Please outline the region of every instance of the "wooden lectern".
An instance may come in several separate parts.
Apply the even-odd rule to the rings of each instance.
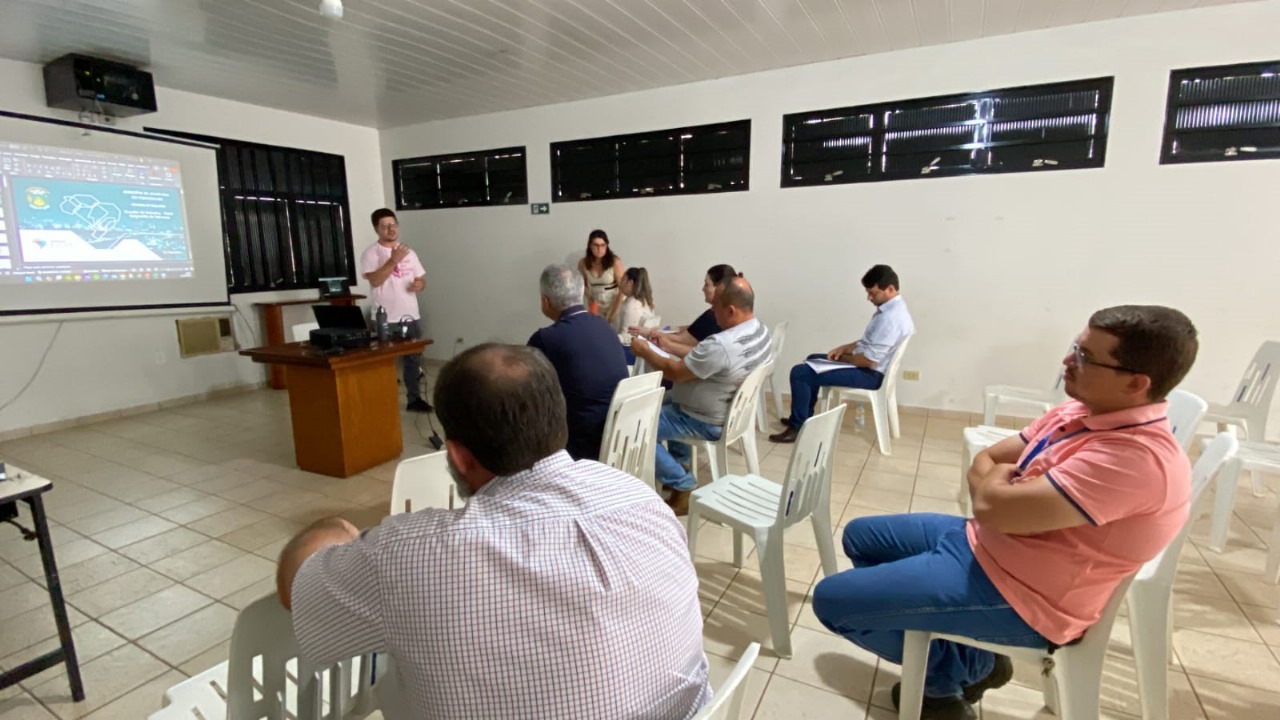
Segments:
[[[290,339],[286,337],[283,319],[283,308],[287,306],[324,304],[343,305],[354,305],[366,296],[353,294],[328,298],[318,297],[310,299],[262,303],[254,303],[260,308],[265,335],[263,341],[266,346],[272,347],[285,344]],[[274,389],[284,389],[286,385],[284,367],[276,365],[270,367],[269,386]]]
[[[335,477],[348,477],[399,457],[403,448],[397,380],[399,357],[422,352],[432,339],[390,341],[337,354],[326,354],[308,343],[301,342],[244,350],[239,354],[284,370],[288,387],[296,460],[300,469]]]

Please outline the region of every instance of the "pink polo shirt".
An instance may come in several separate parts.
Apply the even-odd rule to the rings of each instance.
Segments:
[[[1187,518],[1191,486],[1191,470],[1188,458],[1170,432],[1166,402],[1091,417],[1083,404],[1071,400],[1036,420],[1020,434],[1027,445],[1020,460],[1023,478],[1045,477],[1089,522],[1073,528],[1021,536],[986,529],[975,519],[967,523],[967,535],[977,561],[1020,617],[1049,640],[1061,645],[1082,635],[1098,618],[1116,586],[1162,550],[1180,530]]]
[[[416,319],[420,318],[417,294],[410,287],[416,278],[425,276],[425,270],[416,253],[410,249],[409,254],[397,264],[390,275],[382,285],[371,288],[372,304],[371,312],[376,311],[376,307],[380,305],[386,309],[389,322],[396,323],[406,316]],[[362,276],[377,270],[390,259],[392,250],[376,242],[362,253],[360,262]]]

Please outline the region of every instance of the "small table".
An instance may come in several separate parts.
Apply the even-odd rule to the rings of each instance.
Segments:
[[[287,306],[326,304],[348,306],[356,304],[357,300],[364,299],[364,295],[349,295],[325,298],[321,297],[310,299],[255,304],[261,311],[265,334],[264,341],[267,346],[283,345],[288,339],[285,334],[283,318],[283,308]],[[273,365],[270,369],[269,386],[274,389],[284,389],[286,381],[283,367]]]
[[[377,343],[367,348],[353,349],[337,354],[326,354],[305,341],[241,351],[241,355],[279,368],[285,373],[289,394],[296,462],[301,469],[334,477],[348,477],[399,457],[403,448],[397,381],[397,357],[421,352],[433,340],[422,339]]]
[[[60,663],[65,663],[73,699],[77,702],[84,700],[85,694],[55,559],[42,499],[42,495],[53,487],[51,481],[24,471],[12,465],[7,465],[7,480],[0,482],[0,505],[21,500],[29,505],[35,527],[35,534],[40,550],[44,573],[60,641],[59,648],[13,668],[0,674],[0,689],[12,686]]]

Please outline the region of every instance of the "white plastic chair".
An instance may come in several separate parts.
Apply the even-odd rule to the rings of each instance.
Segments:
[[[775,364],[775,371],[766,377],[765,385],[762,389],[758,406],[758,428],[761,433],[768,432],[769,428],[768,417],[766,408],[768,396],[772,399],[778,419],[784,419],[780,385],[776,379],[777,363],[784,348],[785,338],[789,322],[783,321],[774,325],[770,333],[771,343],[770,356]]]
[[[984,414],[983,425],[995,426],[998,407],[1002,404],[1011,404],[1034,408],[1038,412],[1037,417],[1063,402],[1066,398],[1062,388],[1063,382],[1063,371],[1060,370],[1052,388],[1039,389],[1005,385],[989,385],[984,388]]]
[[[628,397],[611,405],[602,439],[600,462],[641,479],[657,489],[654,464],[657,442],[657,430],[665,388],[656,387]],[[630,379],[643,380],[657,373]]]
[[[754,642],[749,644],[725,682],[714,693],[712,700],[694,716],[692,720],[739,720],[745,694],[745,679],[758,656],[760,645]]]
[[[1238,440],[1229,433],[1221,433],[1210,442],[1193,468],[1190,511],[1184,527],[1164,550],[1140,569],[1128,591],[1129,621],[1144,720],[1168,720],[1167,663],[1171,653],[1172,593],[1181,550],[1191,526],[1195,523],[1205,506],[1212,481],[1224,464],[1237,453]]]
[[[457,492],[455,483],[448,470],[447,453],[442,451],[403,460],[397,465],[392,490],[390,514],[404,513],[429,507],[451,509],[464,506],[466,502]]]
[[[807,517],[811,518],[824,575],[828,577],[837,571],[830,514],[830,482],[835,450],[845,406],[812,417],[802,426],[789,462],[784,482],[780,485],[755,474],[743,476],[728,475],[692,492],[689,505],[687,534],[691,557],[695,552],[700,517],[728,526],[734,531],[734,566],[743,567],[743,533],[750,533],[755,541],[765,595],[765,603],[776,654],[782,657],[791,657],[790,621],[787,614],[784,554],[784,530]]]
[[[717,479],[729,470],[728,447],[740,442],[749,473],[759,474],[759,463],[755,432],[753,426],[754,416],[764,379],[772,372],[773,364],[772,359],[749,373],[732,398],[720,439],[713,441],[698,437],[678,438],[674,440],[689,444],[691,448],[691,468],[696,476],[698,465],[698,448],[700,444],[706,450],[712,478]]]
[[[286,718],[313,720],[363,717],[375,708],[369,684],[354,682],[365,666],[365,657],[356,657],[320,671],[309,668],[297,658],[298,650],[290,613],[283,608],[276,594],[272,593],[251,603],[239,613],[233,630],[228,660],[165,691],[162,709],[149,716],[151,720],[199,719],[254,720]]]
[[[899,720],[919,720],[921,712],[929,648],[931,640],[946,640],[1033,662],[1042,668],[1045,702],[1050,711],[1062,720],[1098,720],[1103,665],[1112,627],[1119,607],[1132,581],[1132,576],[1119,584],[1104,609],[1099,619],[1086,633],[1079,643],[1059,648],[1052,653],[1045,650],[989,643],[961,636],[923,631],[909,631],[905,632]]]
[[[319,324],[315,322],[308,322],[295,324],[291,326],[290,333],[291,341],[296,342],[309,341],[311,331],[319,328]]]
[[[901,438],[896,391],[900,366],[908,345],[914,334],[903,339],[895,350],[892,358],[886,370],[881,387],[876,390],[830,386],[822,387],[819,396],[819,405],[825,410],[830,409],[833,402],[844,403],[850,400],[867,400],[871,406],[876,429],[879,449],[882,455],[890,456],[892,451],[891,438]]]
[[[1244,373],[1240,383],[1229,405],[1211,405],[1203,421],[1215,423],[1219,432],[1238,427],[1244,440],[1256,442],[1266,442],[1266,427],[1280,372],[1280,341],[1265,341],[1258,349]],[[1257,497],[1265,494],[1261,473],[1254,472],[1252,479],[1253,492]]]
[[[963,432],[963,442],[964,446],[960,471],[960,478],[958,500],[964,517],[973,517],[971,500],[968,482],[968,472],[974,458],[978,453],[1008,437],[1019,434],[1019,430],[983,425],[975,427],[966,428]]]
[[[646,362],[643,358],[636,356],[633,364],[631,370],[632,377],[639,377],[647,374],[651,374],[651,370]]]
[[[1229,461],[1224,468],[1216,489],[1215,506],[1210,535],[1210,549],[1220,553],[1225,546],[1228,536],[1230,518],[1233,510],[1240,472],[1251,471],[1256,479],[1265,473],[1280,474],[1280,445],[1260,442],[1241,442],[1236,456]],[[1280,497],[1277,497],[1277,510],[1267,556],[1265,575],[1273,584],[1280,583]]]
[[[1176,389],[1169,393],[1167,400],[1169,404],[1167,415],[1172,434],[1184,450],[1189,450],[1197,429],[1208,409],[1208,403],[1199,396],[1184,390]]]

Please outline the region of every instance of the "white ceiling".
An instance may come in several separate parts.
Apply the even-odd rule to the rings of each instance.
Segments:
[[[839,58],[1077,23],[1250,0],[347,0],[344,20],[331,20],[317,14],[318,0],[0,0],[0,57],[43,63],[73,51],[145,65],[162,86],[378,127],[386,127],[575,100]]]

